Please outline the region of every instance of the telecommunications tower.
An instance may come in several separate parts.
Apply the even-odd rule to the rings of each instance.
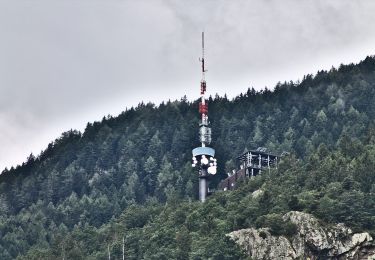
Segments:
[[[201,121],[199,125],[199,138],[202,146],[196,148],[192,150],[193,158],[192,167],[197,168],[199,175],[199,198],[201,202],[205,202],[208,192],[208,184],[207,180],[210,174],[212,175],[216,174],[217,168],[217,162],[214,157],[215,153],[214,149],[207,146],[211,143],[211,128],[209,127],[208,114],[208,104],[205,98],[206,87],[205,74],[204,45],[204,32],[202,32],[202,57],[200,60],[202,68],[202,78],[200,84],[200,89],[201,99],[199,105],[199,112],[201,115]]]

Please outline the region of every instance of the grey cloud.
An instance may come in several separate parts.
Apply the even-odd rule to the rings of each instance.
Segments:
[[[186,94],[191,99],[196,98],[200,78],[198,58],[200,54],[200,31],[206,30],[208,92],[235,96],[251,85],[259,89],[265,86],[272,87],[277,81],[294,80],[322,68],[327,69],[342,62],[356,62],[373,52],[375,40],[375,1],[362,1],[336,0],[322,1],[278,0],[236,1],[217,0],[199,1],[151,0],[147,1],[105,0],[0,0],[0,168],[22,162],[31,151],[37,153],[64,130],[75,128],[83,129],[87,121],[97,120],[109,113],[116,114],[142,100],[155,102],[178,98]]]

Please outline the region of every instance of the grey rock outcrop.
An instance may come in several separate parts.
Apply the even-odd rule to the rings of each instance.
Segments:
[[[321,224],[318,219],[307,213],[292,211],[283,216],[283,220],[293,222],[297,227],[297,233],[291,237],[287,238],[283,236],[273,236],[267,228],[256,229],[252,228],[235,231],[227,235],[246,250],[247,254],[253,259],[283,259],[287,260],[292,259],[335,259],[339,260],[348,259],[358,259],[375,260],[375,243],[372,237],[367,233],[353,233],[351,229],[342,224],[338,224],[333,226],[326,226]]]

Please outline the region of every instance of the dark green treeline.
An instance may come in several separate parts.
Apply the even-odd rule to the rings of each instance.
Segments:
[[[71,259],[88,258],[99,259],[105,256],[106,246],[110,245],[115,258],[119,256],[121,237],[125,236],[128,256],[132,259],[205,259],[209,256],[218,259],[240,258],[240,251],[223,235],[231,230],[252,226],[268,226],[277,234],[289,234],[294,231],[292,226],[281,221],[280,214],[289,210],[302,210],[313,213],[328,222],[344,222],[355,228],[374,231],[374,207],[373,203],[375,160],[373,126],[375,115],[375,58],[368,57],[358,65],[353,64],[307,76],[299,83],[280,83],[274,89],[257,92],[251,89],[232,100],[222,97],[210,98],[210,117],[213,129],[213,146],[217,151],[220,172],[212,182],[212,187],[236,165],[234,158],[246,148],[266,147],[276,153],[287,151],[292,154],[285,158],[279,170],[262,176],[246,184],[236,192],[215,195],[204,205],[195,202],[197,191],[197,177],[190,167],[191,149],[197,145],[198,102],[190,103],[186,99],[164,103],[157,107],[152,104],[142,104],[124,112],[117,117],[105,117],[101,122],[89,123],[83,133],[68,131],[52,143],[37,157],[31,155],[23,165],[2,172],[0,179],[0,259],[13,259],[22,254],[28,254],[25,258],[56,258],[65,254]],[[250,192],[261,187],[264,192],[260,198],[253,199]]]

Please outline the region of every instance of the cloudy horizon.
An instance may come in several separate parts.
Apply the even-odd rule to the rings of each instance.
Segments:
[[[227,95],[232,98],[251,87],[260,90],[266,86],[271,89],[279,82],[302,79],[305,74],[314,74],[319,70],[337,67],[341,64],[357,63],[375,52],[375,2],[370,0],[364,1],[336,0],[322,1],[275,0],[233,1],[186,1],[158,0],[152,1],[104,0],[0,0],[0,58],[0,172],[5,168],[21,164],[31,152],[36,155],[63,132],[72,129],[84,130],[87,122],[100,121],[105,114],[117,115],[126,109],[143,101],[158,104],[163,101],[179,99],[185,95],[191,100],[198,98],[199,92],[200,70],[198,59],[201,55],[200,42],[201,30],[206,32],[206,48],[208,95]]]

